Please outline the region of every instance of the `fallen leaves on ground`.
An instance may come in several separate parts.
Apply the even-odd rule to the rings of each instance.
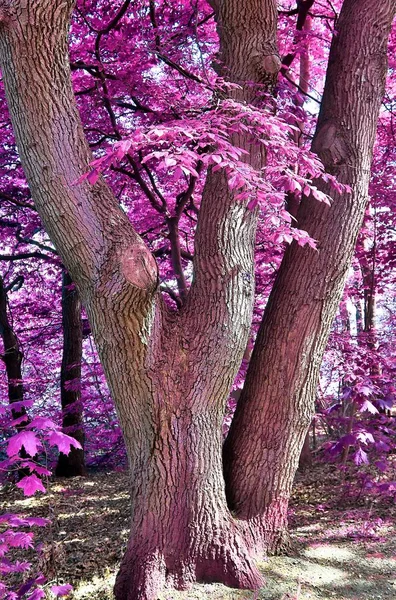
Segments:
[[[298,474],[290,508],[290,524],[294,547],[292,556],[264,558],[260,564],[268,584],[253,596],[253,592],[230,590],[218,584],[196,586],[189,592],[166,591],[160,600],[254,600],[275,600],[296,598],[303,600],[390,600],[396,597],[396,545],[395,526],[396,506],[393,498],[371,498],[361,494],[356,495],[356,486],[350,485],[334,466],[318,463],[307,472]],[[75,589],[71,596],[75,600],[110,600],[116,572],[126,544],[129,528],[128,475],[123,472],[94,473],[85,478],[53,479],[48,486],[48,494],[26,499],[16,487],[6,486],[0,493],[0,507],[5,512],[16,512],[31,517],[51,518],[51,526],[33,529],[41,544],[39,567],[53,585],[72,584]],[[36,559],[33,552],[28,560]]]

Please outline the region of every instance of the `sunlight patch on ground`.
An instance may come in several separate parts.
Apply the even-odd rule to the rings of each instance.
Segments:
[[[296,528],[296,532],[299,533],[311,532],[321,530],[323,527],[322,523],[320,522],[316,523]]]
[[[304,555],[309,558],[329,560],[331,561],[342,562],[350,560],[355,560],[359,557],[352,551],[348,549],[339,546],[326,544],[313,544],[304,551]]]
[[[73,594],[73,600],[84,600],[88,598],[98,600],[105,600],[113,598],[112,592],[115,581],[115,573],[110,574],[103,577],[94,577],[89,581],[82,581],[74,591]]]
[[[92,509],[80,510],[77,514],[71,513],[57,513],[58,520],[62,520],[73,519],[77,516],[85,516],[92,515],[100,519],[104,515],[117,514],[121,512],[117,509],[112,509],[106,508],[102,515],[98,515],[98,511],[96,509]]]
[[[48,498],[44,495],[38,496],[38,495],[32,498],[33,497],[31,497],[19,500],[20,499],[15,499],[13,502],[14,506],[27,507],[31,508],[34,507],[46,506],[48,502]]]
[[[241,591],[228,588],[220,584],[204,584],[199,586],[195,586],[190,590],[186,592],[178,592],[174,590],[166,590],[161,594],[159,595],[158,600],[238,600],[253,600],[258,597],[251,591]]]
[[[309,560],[299,559],[288,557],[271,558],[267,565],[263,564],[263,570],[265,577],[273,579],[279,578],[286,582],[290,582],[292,580],[304,582],[315,586],[326,585],[332,583],[345,581],[348,576],[347,572],[338,568],[325,565],[318,564]]]

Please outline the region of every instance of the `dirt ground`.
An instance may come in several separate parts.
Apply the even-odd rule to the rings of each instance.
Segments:
[[[308,473],[298,475],[290,511],[290,521],[293,544],[292,556],[264,558],[259,565],[266,579],[266,586],[258,592],[236,591],[217,584],[196,586],[188,592],[164,591],[160,600],[358,600],[396,600],[396,498],[382,498],[352,497],[339,472],[329,465],[318,464]],[[8,487],[0,491],[0,512],[14,512],[52,518],[53,526],[37,530],[37,540],[42,542],[40,567],[52,584],[73,583],[74,591],[70,597],[76,600],[111,600],[115,574],[127,539],[129,514],[127,474],[120,472],[109,472],[72,480],[60,479],[50,482],[49,494],[27,499],[17,489]]]

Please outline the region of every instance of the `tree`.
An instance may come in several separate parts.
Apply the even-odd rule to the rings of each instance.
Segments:
[[[20,348],[20,344],[10,321],[7,310],[7,297],[8,291],[12,288],[23,284],[23,278],[19,277],[6,286],[2,277],[0,274],[0,335],[3,342],[4,352],[0,357],[5,364],[8,382],[8,397],[10,405],[15,405],[18,409],[12,408],[12,415],[17,431],[21,431],[29,421],[28,415],[23,405],[23,392],[22,369],[23,354]],[[26,458],[26,453],[23,446],[20,452],[21,458]],[[27,473],[21,468],[18,473],[22,476]]]
[[[64,433],[68,434],[79,442],[81,448],[73,447],[68,455],[60,453],[55,475],[69,477],[85,475],[84,444],[84,430],[82,420],[81,387],[81,372],[83,329],[83,324],[81,314],[81,303],[76,289],[68,273],[63,270],[62,279],[62,315],[63,347],[61,371],[61,402],[63,414],[62,426]]]
[[[7,292],[16,285],[23,283],[23,280],[14,281],[6,287],[2,276],[0,276],[0,334],[2,338],[4,347],[4,354],[0,357],[5,362],[8,381],[8,394],[10,404],[23,401],[22,371],[21,367],[23,355],[20,349],[18,339],[12,327],[7,312]],[[14,418],[20,418],[22,415],[18,411]]]
[[[358,2],[345,0],[337,24],[337,35],[333,37],[323,97],[312,147],[322,160],[327,172],[336,176],[338,181],[350,186],[350,193],[337,193],[324,182],[318,182],[318,188],[333,197],[330,205],[319,204],[310,197],[304,197],[297,214],[298,225],[318,241],[318,252],[308,252],[294,243],[287,249],[265,310],[247,375],[243,392],[225,445],[226,477],[230,504],[240,517],[247,520],[261,533],[262,545],[276,551],[284,545],[287,525],[287,504],[302,445],[314,412],[314,403],[321,362],[330,330],[341,296],[368,200],[368,188],[377,121],[383,95],[387,69],[386,54],[388,35],[396,10],[392,2],[384,2],[374,15],[372,1]],[[357,77],[360,67],[363,71],[363,77]]]
[[[228,497],[241,520],[236,520],[227,507],[222,470],[222,424],[226,401],[250,336],[254,294],[254,244],[258,210],[251,193],[237,194],[239,179],[213,158],[209,167],[198,216],[192,282],[188,293],[180,273],[180,251],[173,245],[173,263],[180,294],[179,309],[171,309],[160,294],[157,263],[102,178],[85,177],[92,159],[74,100],[67,53],[67,34],[73,0],[1,1],[0,56],[10,111],[21,158],[34,200],[44,225],[81,295],[119,415],[130,462],[133,508],[130,539],[116,584],[117,599],[155,599],[166,579],[181,589],[195,580],[216,580],[238,587],[257,587],[262,580],[251,559],[253,547],[280,547],[284,536],[287,501],[301,446],[311,418],[319,365],[364,210],[375,127],[384,86],[386,67],[386,41],[395,10],[390,0],[382,0],[373,15],[371,1],[345,0],[332,47],[326,87],[313,147],[329,171],[352,190],[316,181],[318,188],[334,198],[330,208],[309,196],[302,201],[297,223],[319,241],[318,252],[294,242],[287,251],[268,304],[250,365],[246,383],[226,447],[226,474]],[[271,0],[244,2],[213,1],[220,41],[219,68],[222,77],[240,87],[225,85],[230,99],[256,107],[274,86],[280,65],[276,43],[276,4]],[[246,166],[258,172],[266,163],[266,151],[251,142],[252,130],[231,132],[230,141],[244,152]],[[366,123],[368,129],[356,128],[356,114]],[[356,77],[357,68],[365,68],[367,80]],[[153,11],[154,2],[149,4],[154,28],[159,29]],[[170,226],[175,224],[174,216],[164,212]],[[118,14],[124,14],[130,2],[124,2]],[[274,438],[284,446],[273,449]],[[178,204],[190,201],[186,194]]]

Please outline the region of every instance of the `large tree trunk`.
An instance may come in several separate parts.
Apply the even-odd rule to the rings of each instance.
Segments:
[[[384,91],[387,62],[387,40],[396,9],[395,0],[345,0],[336,27],[331,49],[324,93],[313,146],[329,173],[336,175],[339,181],[350,186],[353,193],[339,193],[322,182],[317,182],[319,188],[332,196],[331,206],[319,203],[310,197],[303,199],[298,214],[299,227],[308,231],[318,242],[317,251],[293,243],[286,251],[264,314],[243,390],[225,447],[227,494],[231,508],[252,527],[256,527],[258,544],[274,551],[281,549],[286,541],[288,499],[303,442],[313,414],[320,365],[331,325],[340,300],[346,276],[368,199],[368,185],[377,120]]]
[[[196,239],[193,283],[180,311],[169,311],[159,295],[157,264],[101,178],[94,186],[74,183],[87,169],[91,156],[82,129],[71,86],[67,50],[67,29],[73,0],[16,0],[12,3],[0,0],[0,56],[10,111],[19,150],[33,198],[45,226],[77,287],[85,306],[122,427],[130,463],[132,508],[131,535],[115,588],[117,600],[154,600],[166,580],[183,589],[196,579],[219,581],[238,587],[256,588],[262,580],[249,555],[249,550],[226,503],[221,456],[221,432],[226,400],[246,347],[251,323],[254,292],[254,244],[257,214],[229,192],[225,174],[209,172],[201,204]],[[215,1],[221,44],[221,57],[227,77],[242,84],[246,80],[273,85],[280,62],[276,52],[276,6],[274,0],[256,0],[246,5],[242,21],[239,1]],[[264,158],[255,149],[251,159],[256,163]],[[239,144],[250,149],[249,140],[238,139]],[[245,98],[252,99],[252,86],[247,87]]]
[[[62,274],[62,317],[63,347],[61,369],[61,384],[62,428],[64,432],[77,440],[80,444],[81,448],[72,447],[69,454],[60,453],[56,469],[56,475],[65,477],[82,476],[86,474],[84,452],[84,431],[81,398],[81,372],[83,329],[81,314],[81,302],[77,291],[69,274],[64,270]]]

